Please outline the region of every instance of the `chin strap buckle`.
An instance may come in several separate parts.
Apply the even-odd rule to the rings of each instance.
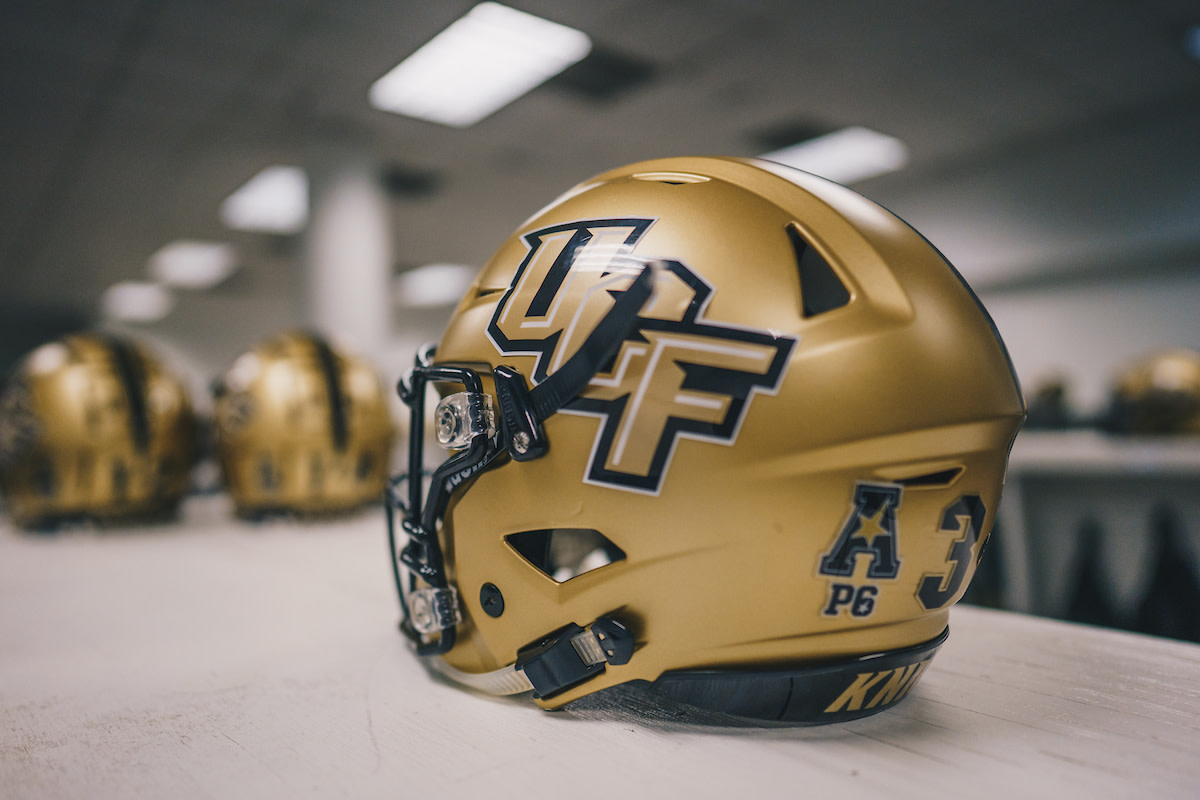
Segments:
[[[536,698],[549,697],[604,671],[607,664],[620,665],[627,663],[632,655],[634,647],[634,637],[626,627],[612,618],[600,617],[586,628],[572,623],[519,651],[515,667],[530,681]]]

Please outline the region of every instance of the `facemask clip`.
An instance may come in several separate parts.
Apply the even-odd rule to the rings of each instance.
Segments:
[[[515,461],[529,461],[540,457],[547,452],[547,443],[542,424],[535,414],[533,404],[523,376],[517,370],[502,365],[494,368],[493,375],[509,452]]]
[[[414,630],[423,635],[436,633],[460,624],[462,620],[457,591],[451,586],[440,588],[428,587],[414,590],[408,597],[409,620]]]

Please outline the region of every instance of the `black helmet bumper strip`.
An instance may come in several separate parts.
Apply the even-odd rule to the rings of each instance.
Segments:
[[[928,641],[902,649],[821,664],[775,670],[684,670],[667,672],[650,684],[654,691],[688,705],[738,717],[803,725],[813,725],[847,721],[867,716],[892,706],[908,694],[948,636],[949,629],[945,628],[939,635]]]

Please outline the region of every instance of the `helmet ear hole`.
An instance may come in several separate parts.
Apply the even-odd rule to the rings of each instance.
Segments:
[[[532,566],[556,582],[563,583],[585,573],[624,559],[626,555],[617,545],[595,529],[549,529],[526,531],[505,536],[506,542]]]
[[[895,479],[894,482],[907,488],[946,488],[955,482],[963,472],[964,468],[960,466],[928,472]]]

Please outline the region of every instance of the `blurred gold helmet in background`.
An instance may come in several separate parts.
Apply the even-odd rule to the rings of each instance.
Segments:
[[[275,513],[316,514],[347,511],[382,498],[394,435],[385,391],[374,368],[365,359],[338,350],[317,334],[295,331],[272,336],[238,358],[216,386],[214,408],[217,457],[239,516],[254,517]]]
[[[69,336],[35,349],[19,363],[0,400],[0,478],[10,515],[20,526],[43,527],[74,519],[104,520],[151,517],[172,513],[186,489],[195,451],[195,418],[183,385],[141,346],[118,336],[90,333]]]
[[[1154,353],[1121,372],[1115,381],[1104,426],[1116,433],[1141,434],[1200,434],[1200,352],[1182,348],[1174,348]]]
[[[740,715],[811,723],[847,719],[884,709],[906,695],[945,638],[949,611],[968,586],[995,519],[1011,445],[1024,417],[1024,403],[1004,345],[976,296],[940,253],[902,220],[846,187],[768,162],[745,159],[677,158],[634,164],[585,181],[527,220],[485,265],[434,350],[423,353],[400,393],[413,408],[414,447],[426,382],[441,391],[436,434],[451,451],[423,499],[417,480],[421,451],[411,452],[407,492],[392,491],[408,541],[396,545],[396,572],[408,634],[432,666],[465,684],[500,694],[531,688],[540,705],[555,707],[617,684],[645,681],[686,702]]]

